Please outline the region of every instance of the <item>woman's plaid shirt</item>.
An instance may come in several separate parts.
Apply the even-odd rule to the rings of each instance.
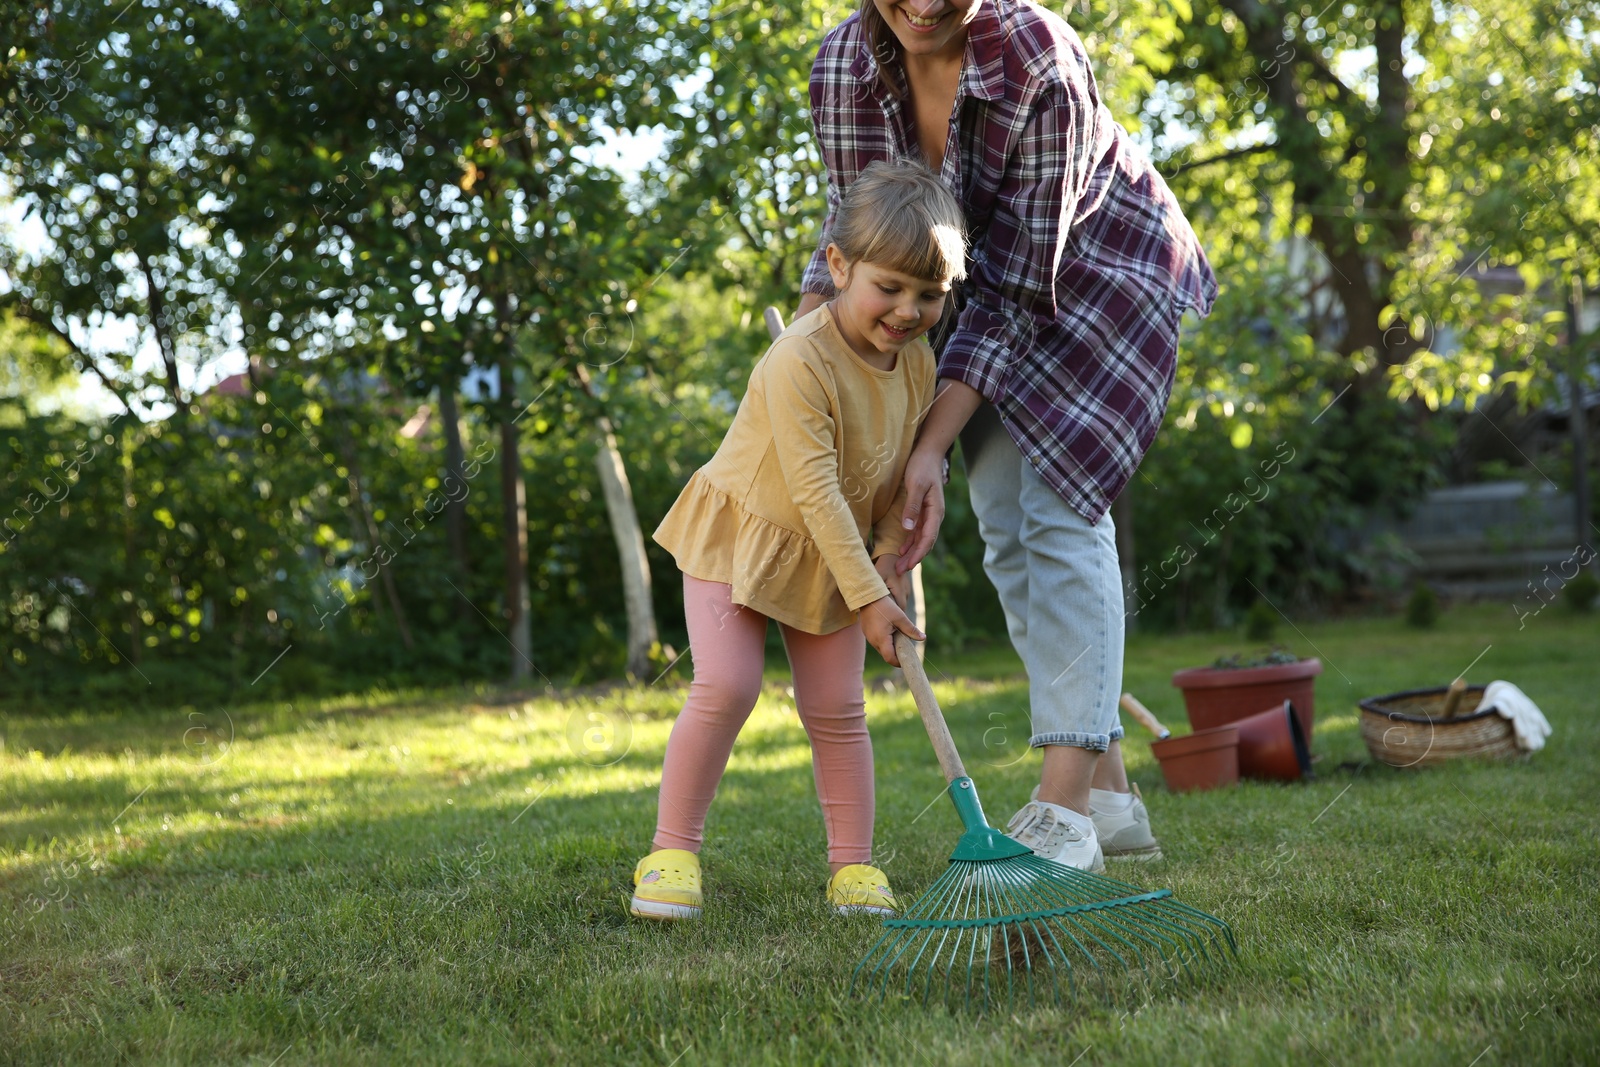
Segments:
[[[1173,385],[1179,319],[1186,308],[1209,314],[1218,285],[1198,240],[1164,181],[1102,104],[1081,40],[1062,18],[1026,0],[983,0],[969,34],[941,175],[964,207],[969,233],[968,278],[958,296],[959,313],[941,345],[940,374],[972,385],[994,404],[1023,455],[1064,500],[1091,522],[1097,522],[1134,473],[1162,421]],[[871,161],[921,157],[909,109],[885,90],[854,14],[824,37],[809,82],[812,116],[828,175],[829,220],[802,283],[802,291],[834,295],[824,253],[840,195]],[[888,68],[904,89],[904,73],[892,62]]]

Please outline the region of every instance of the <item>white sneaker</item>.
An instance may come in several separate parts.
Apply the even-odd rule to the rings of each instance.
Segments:
[[[1081,825],[1062,808],[1045,802],[1031,801],[1011,818],[1007,825],[1007,834],[1042,858],[1092,873],[1101,873],[1104,869],[1103,856],[1093,822],[1079,815],[1087,827]]]
[[[1091,815],[1105,858],[1150,861],[1162,859],[1162,853],[1159,844],[1151,831],[1149,815],[1136,784],[1130,783],[1133,799],[1130,805],[1121,812],[1110,813],[1096,810],[1091,799]]]
[[[1158,842],[1150,828],[1150,819],[1137,783],[1130,783],[1133,800],[1127,808],[1120,812],[1104,812],[1095,810],[1091,793],[1091,816],[1104,858],[1142,861],[1162,860],[1163,855]],[[1030,793],[1030,801],[1037,801],[1038,786]]]

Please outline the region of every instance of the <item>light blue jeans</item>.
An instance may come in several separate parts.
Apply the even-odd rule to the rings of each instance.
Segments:
[[[1102,751],[1124,734],[1117,713],[1124,658],[1124,601],[1114,524],[1109,511],[1092,527],[1045,483],[1019,451],[991,404],[984,402],[960,435],[972,503],[985,545],[984,568],[1000,597],[1011,639],[1027,670],[1030,688],[1033,747],[1060,744]]]

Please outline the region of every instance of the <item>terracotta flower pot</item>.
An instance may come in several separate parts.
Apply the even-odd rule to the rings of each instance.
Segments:
[[[1197,732],[1185,736],[1152,742],[1151,748],[1160,763],[1167,786],[1173,792],[1208,789],[1237,783],[1239,775],[1238,744],[1238,726],[1229,725]]]
[[[1173,673],[1172,684],[1182,690],[1188,717],[1194,730],[1199,731],[1231,723],[1289,699],[1294,703],[1308,747],[1313,733],[1314,701],[1314,678],[1323,671],[1319,658],[1309,658],[1292,663],[1246,668],[1191,668]]]
[[[1246,777],[1292,781],[1311,775],[1309,746],[1292,702],[1285,700],[1280,704],[1232,723],[1238,730],[1238,762],[1240,775]]]

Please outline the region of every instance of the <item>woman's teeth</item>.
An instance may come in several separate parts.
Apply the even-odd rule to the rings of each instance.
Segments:
[[[922,18],[906,13],[905,17],[911,25],[921,28],[930,28],[936,26],[941,21],[944,16],[940,16],[935,18]]]

